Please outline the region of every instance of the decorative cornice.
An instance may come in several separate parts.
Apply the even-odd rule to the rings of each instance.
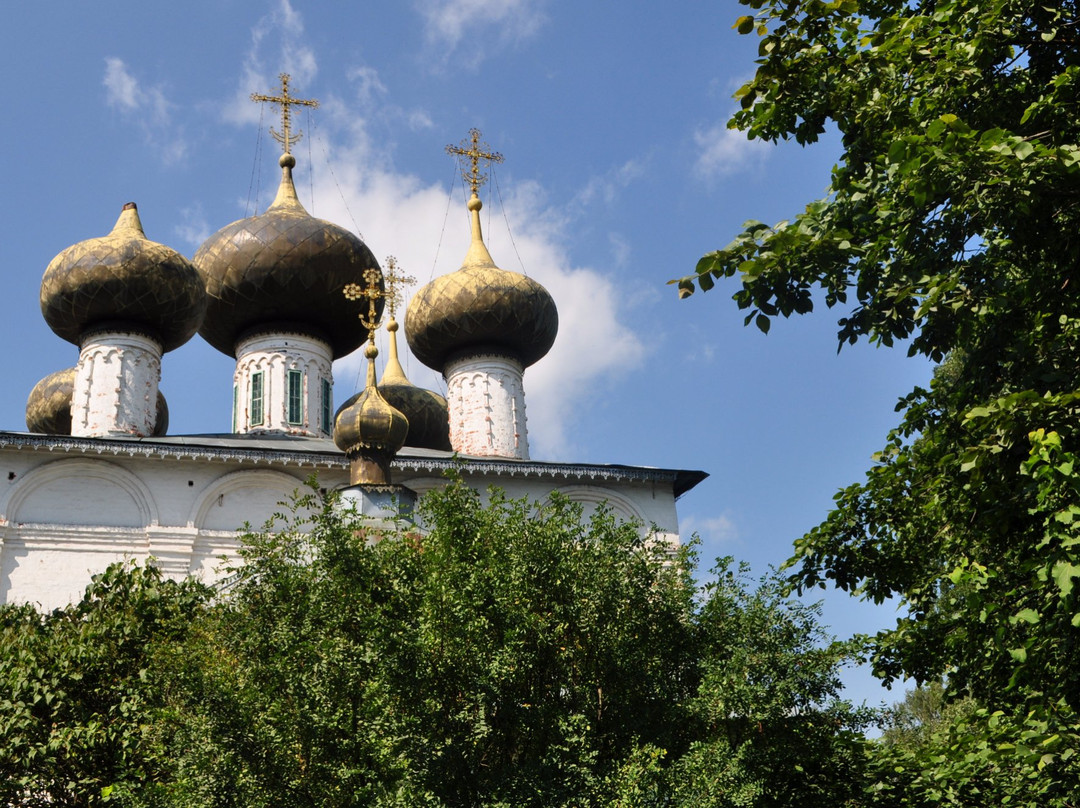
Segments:
[[[134,457],[281,466],[299,468],[348,470],[349,462],[344,453],[332,449],[292,448],[271,449],[264,446],[242,446],[250,440],[231,435],[152,438],[83,438],[0,431],[0,449],[24,450],[90,456]],[[467,475],[524,478],[540,478],[671,485],[676,500],[708,476],[707,472],[634,466],[506,460],[467,457],[421,450],[424,454],[409,454],[406,448],[393,459],[392,467],[395,473],[441,476],[448,471],[457,469]],[[258,442],[264,444],[274,442],[273,436],[260,436]],[[288,443],[290,438],[284,437],[281,442]],[[301,443],[319,443],[314,440]]]

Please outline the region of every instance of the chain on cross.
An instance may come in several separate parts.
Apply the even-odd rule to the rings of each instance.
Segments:
[[[477,194],[478,190],[487,180],[487,175],[481,173],[479,165],[481,160],[485,160],[491,163],[502,163],[504,158],[499,152],[485,151],[491,148],[488,144],[480,142],[481,133],[478,129],[472,128],[469,133],[470,137],[462,141],[460,146],[448,145],[445,150],[450,155],[469,159],[468,167],[462,166],[462,175],[465,182],[469,183],[473,194]],[[461,162],[466,163],[463,158]]]
[[[368,306],[367,317],[362,311],[358,316],[361,323],[368,332],[369,341],[373,343],[375,332],[380,324],[376,309],[378,300],[387,296],[380,282],[383,277],[379,269],[372,267],[365,270],[363,274],[364,285],[349,283],[343,289],[343,294],[348,300],[353,301],[363,298],[368,299]]]
[[[303,106],[314,108],[319,107],[319,101],[312,99],[298,99],[289,95],[289,87],[290,75],[282,72],[279,76],[282,84],[281,96],[273,96],[255,93],[250,96],[251,100],[257,103],[272,103],[280,106],[282,119],[282,132],[278,133],[271,127],[270,132],[273,138],[282,145],[285,153],[291,153],[291,147],[301,139],[303,135],[302,130],[298,130],[295,134],[291,133],[291,106]]]
[[[415,277],[400,273],[396,258],[388,255],[384,263],[383,277],[384,283],[384,295],[390,318],[394,319],[397,308],[402,303],[402,294],[404,287],[418,282]]]

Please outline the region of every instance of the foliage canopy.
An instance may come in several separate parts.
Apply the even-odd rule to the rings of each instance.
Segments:
[[[789,567],[793,584],[804,589],[829,582],[876,602],[898,595],[907,611],[894,628],[872,638],[867,647],[877,673],[888,682],[907,675],[926,682],[947,674],[950,693],[973,695],[983,710],[946,727],[932,776],[962,780],[964,755],[989,766],[1007,737],[1017,757],[995,770],[1034,804],[1070,804],[1076,789],[1051,775],[1074,755],[1080,692],[1080,610],[1075,585],[1080,573],[1080,478],[1077,474],[1080,270],[1080,6],[1073,0],[1052,3],[994,0],[741,0],[750,13],[736,20],[738,32],[759,38],[758,72],[737,94],[742,106],[729,124],[755,138],[812,143],[834,127],[843,149],[827,194],[786,223],[749,222],[730,245],[702,257],[694,274],[676,282],[682,295],[712,288],[717,279],[738,277],[734,301],[763,332],[779,317],[837,306],[839,346],[865,340],[943,362],[929,389],[916,389],[898,406],[904,416],[864,481],[838,493],[834,512],[800,541]],[[1045,770],[1046,793],[1019,784]],[[926,804],[964,804],[959,797],[936,793]],[[1038,749],[1043,739],[1048,759],[1024,757],[1015,749]]]
[[[291,518],[245,537],[244,560],[224,593],[163,581],[153,569],[114,567],[94,582],[84,602],[44,617],[25,607],[3,609],[5,640],[26,651],[0,660],[0,690],[15,685],[19,722],[0,726],[0,799],[13,806],[122,804],[136,806],[712,806],[844,804],[861,788],[863,713],[838,700],[837,665],[848,652],[824,637],[814,609],[786,598],[775,578],[754,586],[724,559],[704,591],[693,581],[694,551],[650,542],[636,525],[618,523],[605,510],[584,521],[579,507],[557,497],[542,506],[492,493],[489,505],[459,481],[421,500],[422,531],[408,524],[377,530],[344,512],[334,497],[303,496]],[[109,672],[109,690],[67,689],[47,668],[60,658],[85,659]],[[73,631],[56,635],[46,652],[39,648],[54,626],[85,626],[104,620],[131,645],[97,645],[99,632]],[[94,754],[72,758],[65,743],[39,742],[38,754],[25,755],[26,739],[77,733],[94,742]],[[71,720],[43,710],[40,700],[75,702]]]

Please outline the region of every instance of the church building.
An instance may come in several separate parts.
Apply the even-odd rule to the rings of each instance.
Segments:
[[[381,265],[358,235],[307,213],[295,192],[290,107],[317,103],[292,97],[284,74],[280,96],[252,96],[281,109],[281,178],[276,197],[264,213],[226,225],[206,240],[191,259],[145,236],[135,204],[125,205],[111,233],[67,247],[44,269],[40,307],[51,330],[79,348],[76,366],[47,375],[29,394],[25,431],[0,431],[0,462],[7,481],[0,493],[0,602],[32,602],[47,610],[76,600],[92,576],[116,560],[152,558],[167,576],[217,579],[222,557],[234,555],[242,525],[260,526],[314,473],[321,488],[341,490],[343,501],[376,518],[407,510],[416,496],[445,483],[445,472],[456,469],[479,490],[496,484],[510,496],[542,501],[556,491],[590,509],[602,503],[665,540],[678,541],[677,499],[707,476],[703,472],[630,466],[539,461],[530,457],[525,406],[525,370],[548,353],[559,332],[556,302],[535,279],[497,267],[481,233],[481,162],[502,158],[485,150],[475,129],[457,153],[470,187],[471,242],[460,269],[437,278],[413,293],[404,317],[404,335],[414,356],[446,379],[446,397],[411,384],[399,362],[396,317],[406,282],[391,257]],[[169,435],[167,403],[159,390],[162,356],[197,335],[236,361],[232,382],[232,432],[227,434]],[[332,363],[365,345],[368,367],[366,387],[335,410]],[[382,377],[376,380],[374,330],[384,325],[390,334]]]

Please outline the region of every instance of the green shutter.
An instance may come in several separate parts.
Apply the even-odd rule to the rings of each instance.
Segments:
[[[293,425],[299,425],[303,423],[303,384],[302,371],[298,370],[290,370],[288,373],[288,422]]]
[[[331,422],[332,402],[331,398],[332,390],[329,380],[325,379],[321,379],[322,397],[321,401],[322,419],[322,430],[328,434],[331,434]]]
[[[264,419],[263,408],[263,381],[264,373],[261,371],[251,375],[251,395],[250,418],[250,426],[262,425]]]

